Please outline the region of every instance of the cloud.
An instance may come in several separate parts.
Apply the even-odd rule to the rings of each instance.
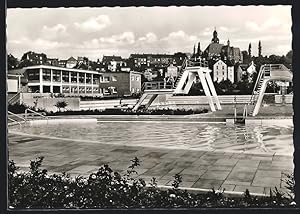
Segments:
[[[161,39],[162,41],[175,42],[181,41],[188,42],[195,42],[199,39],[197,37],[193,35],[189,35],[184,32],[185,31],[180,30],[176,32],[170,32],[168,36]]]
[[[103,43],[122,44],[133,44],[135,41],[135,36],[133,32],[124,32],[121,34],[117,35],[113,35],[110,37],[103,37],[99,38],[99,41]]]
[[[259,32],[275,29],[275,30],[279,28],[286,28],[286,24],[281,22],[281,21],[276,18],[272,18],[268,19],[264,22],[262,24],[258,24],[252,21],[247,21],[245,24],[246,29]]]
[[[58,24],[52,27],[49,27],[45,25],[43,27],[41,33],[42,31],[42,36],[43,38],[52,40],[55,39],[59,39],[57,38],[68,36],[67,29],[63,24]]]
[[[82,31],[87,32],[95,32],[100,31],[110,25],[111,25],[111,22],[109,16],[105,15],[100,15],[96,17],[92,17],[85,21],[80,23],[79,22],[75,22],[74,25],[76,28]]]
[[[62,42],[46,40],[42,38],[38,38],[34,40],[32,40],[26,37],[22,37],[21,39],[17,40],[8,41],[8,47],[11,49],[20,49],[26,51],[33,50],[31,51],[41,52],[45,52],[51,50],[57,50],[57,49],[70,47],[70,44]]]
[[[151,32],[148,33],[144,36],[139,38],[138,41],[150,43],[156,42],[158,39],[156,35],[157,34],[155,34]]]
[[[93,48],[103,48],[118,47],[127,45],[131,45],[135,43],[135,36],[133,32],[127,31],[120,34],[109,36],[111,37],[106,37],[94,38],[90,40],[86,41],[83,42],[80,46],[80,47]]]

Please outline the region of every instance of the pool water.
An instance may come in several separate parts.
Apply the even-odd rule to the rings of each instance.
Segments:
[[[11,128],[10,131],[38,135],[65,138],[87,141],[94,143],[102,143],[141,146],[155,147],[175,149],[189,149],[194,150],[244,152],[261,153],[292,154],[293,150],[293,128],[292,123],[286,123],[275,122],[269,125],[228,125],[220,123],[195,123],[171,122],[158,121],[152,122],[148,121],[140,122],[133,121],[129,122],[109,122],[87,123],[68,123],[66,119],[65,123],[59,124],[35,125]]]

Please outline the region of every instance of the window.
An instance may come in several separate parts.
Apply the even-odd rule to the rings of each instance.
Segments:
[[[134,87],[133,89],[132,87],[131,92],[134,93],[135,91]]]
[[[31,69],[33,70],[28,70],[28,80],[39,80],[39,69]]]
[[[70,88],[67,86],[63,86],[62,91],[64,93],[69,93],[70,92]]]
[[[50,93],[50,86],[43,86],[43,93]]]
[[[110,81],[110,77],[109,76],[105,76],[104,78],[104,82],[109,82]]]
[[[94,73],[93,78],[93,84],[99,84],[99,75],[95,75]]]
[[[50,69],[44,69],[43,72],[43,81],[51,81],[51,73]]]
[[[139,79],[139,76],[136,76],[136,81],[139,81],[140,77]]]
[[[28,89],[29,87],[29,92],[34,93],[39,92],[39,86],[29,86]]]
[[[91,84],[91,80],[92,82],[91,78],[91,74],[86,74],[86,82],[87,84]]]
[[[61,71],[57,70],[53,70],[53,81],[58,82],[62,81],[61,80],[61,73],[60,75]]]
[[[62,78],[63,82],[69,82],[69,72],[65,71],[63,71],[62,74]]]
[[[117,81],[117,77],[116,76],[112,76],[112,81]]]
[[[72,72],[71,75],[71,82],[73,83],[77,83],[77,73],[76,72]]]
[[[79,83],[84,83],[84,79],[85,77],[84,73],[79,73]]]
[[[224,69],[224,66],[222,66],[222,69]]]
[[[134,76],[131,76],[131,81],[134,81]]]
[[[218,66],[216,66],[216,69],[218,69]]]

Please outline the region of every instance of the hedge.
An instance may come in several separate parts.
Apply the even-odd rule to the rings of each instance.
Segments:
[[[179,174],[174,175],[174,179],[171,189],[164,190],[157,187],[157,181],[154,177],[147,186],[144,180],[137,177],[136,169],[141,163],[137,157],[131,160],[132,164],[128,168],[125,174],[121,174],[112,170],[108,165],[101,166],[98,171],[92,173],[87,177],[78,176],[72,177],[66,173],[56,174],[48,174],[47,170],[41,169],[43,157],[40,157],[35,160],[31,161],[29,171],[24,172],[20,172],[13,161],[9,161],[9,204],[10,208],[87,208],[198,208],[221,207],[238,208],[257,207],[261,208],[296,207],[293,199],[285,196],[277,189],[270,191],[270,196],[262,197],[253,196],[247,189],[242,197],[229,197],[224,195],[224,191],[216,191],[213,189],[206,193],[191,193],[185,190],[179,189],[183,177]]]

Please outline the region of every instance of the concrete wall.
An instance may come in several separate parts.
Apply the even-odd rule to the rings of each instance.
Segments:
[[[293,95],[275,95],[275,103],[279,104],[281,103],[292,104],[293,99]]]
[[[64,101],[68,104],[65,110],[80,110],[80,98],[60,98],[42,97],[38,97],[33,95],[29,93],[23,93],[21,97],[21,100],[25,105],[38,108],[43,109],[47,111],[51,111],[55,112],[58,111],[57,107],[55,107],[55,104],[59,101]]]

